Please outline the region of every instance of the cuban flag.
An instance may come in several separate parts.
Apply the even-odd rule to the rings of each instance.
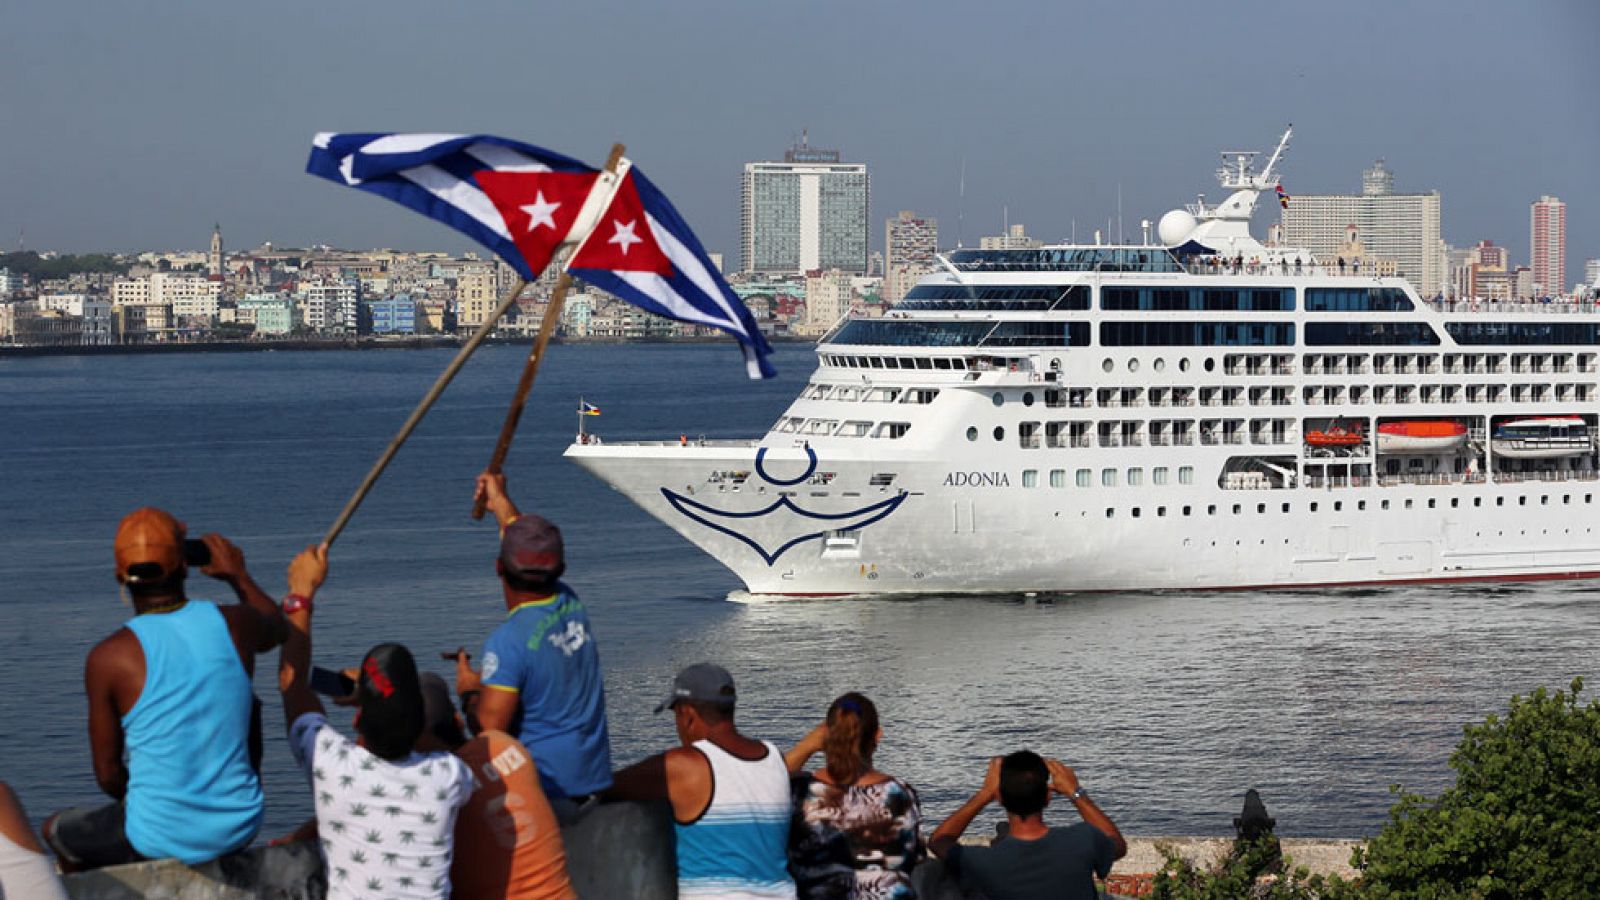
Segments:
[[[657,315],[726,331],[740,342],[751,378],[775,375],[768,359],[771,349],[748,310],[714,268],[702,246],[667,198],[624,158],[618,169],[621,176],[596,218],[591,208],[601,172],[585,164],[536,146],[489,135],[369,133],[323,133],[315,136],[307,172],[388,198],[451,227],[484,245],[529,280],[536,279],[564,243],[578,244],[565,268],[584,281]]]

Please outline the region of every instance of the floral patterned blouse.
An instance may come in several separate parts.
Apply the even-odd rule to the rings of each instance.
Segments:
[[[799,896],[808,900],[913,900],[916,896],[911,880],[912,869],[924,857],[920,804],[914,788],[893,776],[879,783],[838,787],[804,774],[793,779],[794,820],[790,833],[789,851],[790,869],[797,883]]]

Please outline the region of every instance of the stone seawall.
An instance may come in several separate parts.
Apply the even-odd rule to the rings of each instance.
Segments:
[[[75,900],[323,900],[326,890],[325,874],[315,847],[307,843],[251,850],[194,868],[168,860],[117,867],[67,877],[68,895]],[[564,830],[570,874],[580,897],[602,900],[672,900],[676,897],[673,832],[666,807],[617,804],[599,807],[574,826]],[[1193,862],[1213,862],[1226,852],[1232,842],[1218,838],[1132,838],[1129,853],[1113,870],[1113,888],[1129,876],[1152,873],[1160,869],[1162,858],[1157,845],[1170,844]],[[1348,862],[1356,840],[1282,840],[1284,854],[1315,872],[1352,875]],[[964,894],[948,878],[937,860],[930,860],[916,869],[919,896],[925,900],[962,900]]]

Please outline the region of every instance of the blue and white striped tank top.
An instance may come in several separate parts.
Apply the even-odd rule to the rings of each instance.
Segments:
[[[690,825],[675,823],[680,899],[715,898],[722,900],[792,900],[797,893],[787,870],[786,848],[791,816],[790,780],[782,755],[770,742],[764,742],[766,757],[751,762],[734,756],[709,741],[703,739],[691,745],[708,759],[713,773],[713,796],[702,816]]]

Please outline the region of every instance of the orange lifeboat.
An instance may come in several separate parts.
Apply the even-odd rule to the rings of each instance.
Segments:
[[[1467,426],[1459,422],[1447,421],[1403,421],[1383,423],[1378,426],[1377,449],[1379,453],[1400,453],[1427,454],[1450,453],[1466,444],[1468,433]]]
[[[1365,443],[1365,436],[1362,432],[1359,425],[1352,429],[1347,429],[1343,425],[1336,423],[1324,430],[1313,430],[1306,433],[1305,442],[1308,446],[1319,447],[1354,447]]]

